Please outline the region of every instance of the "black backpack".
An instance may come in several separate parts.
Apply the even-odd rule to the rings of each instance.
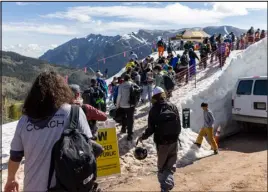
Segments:
[[[189,62],[187,55],[182,55],[181,59],[180,57],[181,65],[184,66],[188,66]]]
[[[129,104],[132,105],[134,105],[135,106],[139,101],[141,94],[142,90],[138,85],[134,84],[132,84],[130,88]]]
[[[83,95],[82,93],[83,103],[85,104],[89,104],[97,109],[101,110],[102,109],[102,105],[104,105],[99,101],[102,100],[104,101],[105,97],[104,98],[104,93],[100,88],[96,87],[92,87],[84,91]]]
[[[164,75],[163,77],[164,81],[164,85],[167,91],[168,90],[173,90],[175,86],[175,82],[167,75]]]
[[[205,56],[207,55],[208,51],[208,49],[206,45],[203,45],[201,46],[200,55]]]
[[[176,113],[172,108],[171,104],[167,103],[161,107],[159,114],[157,117],[156,127],[155,132],[156,134],[167,135],[179,135],[181,132],[181,127],[179,114]]]
[[[92,145],[89,138],[85,135],[79,132],[77,128],[78,124],[79,114],[79,106],[72,106],[71,109],[69,126],[63,132],[60,139],[55,143],[52,150],[51,159],[51,163],[49,172],[48,187],[48,192],[53,191],[61,192],[65,191],[80,192],[85,192],[94,191],[96,188],[96,184],[95,182],[97,174],[97,169],[96,160],[93,151]],[[55,169],[56,182],[56,186],[51,188],[50,187],[52,176]]]

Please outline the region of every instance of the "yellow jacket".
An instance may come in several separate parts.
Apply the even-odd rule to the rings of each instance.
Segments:
[[[126,65],[126,69],[128,69],[130,67],[134,68],[135,67],[135,63],[133,62],[128,62]]]

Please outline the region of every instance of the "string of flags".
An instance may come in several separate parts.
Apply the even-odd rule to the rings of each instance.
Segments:
[[[126,57],[127,56],[127,52],[129,52],[137,49],[138,51],[139,49],[140,48],[146,46],[148,46],[147,42],[146,44],[132,49],[127,51],[120,52],[120,53],[109,56],[98,60],[96,64],[95,62],[95,64],[90,66],[91,67],[96,66],[98,65],[99,67],[100,62],[103,62],[104,65],[106,63],[106,59],[112,58],[123,54],[123,57]],[[65,75],[65,82],[68,83],[68,75]],[[87,71],[87,67],[84,67],[84,72],[87,73],[88,69]],[[155,44],[155,41],[153,41],[152,45],[154,48]]]

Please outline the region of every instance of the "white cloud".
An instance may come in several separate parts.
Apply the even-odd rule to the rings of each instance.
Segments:
[[[52,44],[51,43],[50,48],[54,49],[55,48],[59,46],[56,44]]]
[[[122,3],[122,5],[128,5],[126,6],[135,5],[159,5],[162,3],[160,2],[124,2],[126,3]]]
[[[73,30],[68,27],[63,25],[41,24],[32,23],[18,22],[11,22],[9,23],[4,23],[2,24],[2,28],[3,32],[31,32],[47,34],[62,35],[74,35],[78,33],[76,30]]]
[[[6,51],[11,51],[19,53],[19,54],[31,57],[35,57],[36,58],[40,56],[45,51],[49,49],[50,47],[45,46],[41,46],[37,44],[29,44],[27,45],[18,44],[14,45],[7,45],[3,46],[3,50]]]
[[[41,5],[39,3],[33,2],[16,2],[16,5],[20,6],[31,5]]]
[[[128,20],[130,23],[134,21],[137,22],[141,22],[152,24],[163,24],[184,25],[189,24],[193,25],[208,24],[212,24],[219,23],[223,19],[227,17],[234,16],[244,15],[248,14],[248,9],[267,9],[266,2],[256,2],[252,3],[242,2],[222,2],[220,3],[211,3],[212,7],[205,9],[196,9],[177,3],[169,4],[164,6],[158,7],[136,6],[123,6],[125,5],[117,6],[97,6],[93,7],[89,6],[84,6],[70,7],[67,11],[63,12],[59,12],[51,13],[46,15],[42,15],[42,17],[49,18],[56,18],[74,20],[81,22],[89,22],[92,18],[96,17],[117,18]],[[147,3],[145,2],[136,2],[139,3]]]
[[[267,9],[267,2],[227,2],[229,3],[223,2],[214,2],[216,3],[211,3],[213,8],[213,11],[225,14],[226,16],[247,15],[249,10],[256,10]]]

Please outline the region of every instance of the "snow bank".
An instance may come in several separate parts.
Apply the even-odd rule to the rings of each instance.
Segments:
[[[214,82],[209,86],[197,86],[200,87],[205,88],[196,95],[192,96],[182,104],[182,108],[191,108],[191,117],[190,121],[192,130],[198,132],[203,122],[203,114],[200,105],[203,102],[208,102],[210,108],[214,113],[216,121],[215,123],[215,127],[221,126],[222,130],[221,132],[221,136],[225,136],[235,131],[232,127],[227,126],[231,121],[231,109],[232,109],[231,105],[232,91],[239,77],[248,76],[263,75],[267,75],[267,38],[259,42],[252,45],[236,57],[233,57],[229,65],[225,66],[222,72],[218,76],[213,79]]]
[[[8,123],[1,126],[2,132],[1,143],[2,141],[1,155],[2,161],[5,161],[2,159],[5,159],[9,156],[10,148],[10,144],[14,135],[15,131],[18,121],[16,121],[14,122]]]

